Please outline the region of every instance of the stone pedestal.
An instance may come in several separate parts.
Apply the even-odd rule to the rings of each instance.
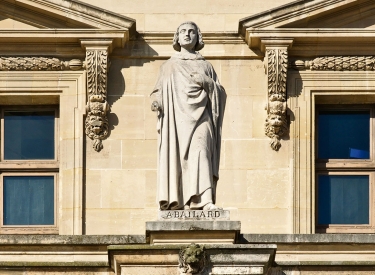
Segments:
[[[230,221],[230,211],[220,210],[205,211],[201,210],[171,210],[169,211],[159,211],[158,221],[146,222],[146,244],[140,245],[116,245],[108,247],[110,265],[117,275],[137,275],[141,274],[164,275],[221,275],[266,274],[273,263],[276,251],[276,245],[270,244],[235,244],[241,229],[240,221]]]
[[[185,273],[181,259],[184,249],[187,245],[128,245],[122,246],[120,245],[108,246],[110,266],[114,270],[116,275],[137,275],[141,274],[164,275],[187,275],[190,273]],[[276,245],[252,244],[242,245],[238,244],[226,245],[204,245],[204,258],[201,275],[220,275],[265,274],[271,265],[275,256],[276,249]]]
[[[151,244],[188,244],[192,243],[209,244],[234,244],[240,231],[241,225],[239,221],[230,221],[230,215],[229,211],[221,210],[212,210],[207,211],[201,210],[172,210],[168,211],[159,211],[159,221],[146,222],[146,235],[147,241]]]

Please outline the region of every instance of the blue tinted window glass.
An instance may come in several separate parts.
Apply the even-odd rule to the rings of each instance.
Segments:
[[[3,181],[3,221],[4,225],[54,225],[54,176],[4,176]]]
[[[24,112],[22,111],[6,111],[4,114],[4,160],[11,160],[36,159],[54,159],[54,123],[55,115],[53,111]]]
[[[318,209],[318,224],[322,225],[329,224],[369,224],[369,176],[363,175],[358,176],[324,175],[318,175],[318,201],[317,205]]]
[[[318,119],[318,158],[323,159],[369,159],[370,137],[370,111],[320,111]]]

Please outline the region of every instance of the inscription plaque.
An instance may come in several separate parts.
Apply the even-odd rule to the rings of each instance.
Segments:
[[[222,210],[218,209],[219,210],[173,210],[159,211],[158,220],[167,221],[171,221],[192,220],[230,220],[230,211],[226,210]]]

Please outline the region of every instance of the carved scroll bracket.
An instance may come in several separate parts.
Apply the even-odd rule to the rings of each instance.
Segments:
[[[293,40],[287,39],[270,40],[266,39],[261,41],[266,55],[265,60],[267,79],[267,85],[268,89],[266,111],[267,109],[267,116],[265,126],[265,134],[272,139],[270,143],[272,149],[278,151],[281,146],[280,138],[287,133],[288,129],[286,114],[287,105],[286,104],[287,93],[286,89],[288,64],[288,47],[292,44]]]
[[[109,132],[109,126],[107,114],[109,110],[109,105],[107,101],[108,55],[113,40],[102,40],[98,41],[92,40],[81,40],[81,45],[85,48],[86,52],[87,85],[87,102],[86,109],[85,132],[88,137],[93,140],[93,147],[98,153],[103,147],[102,140],[108,136]]]

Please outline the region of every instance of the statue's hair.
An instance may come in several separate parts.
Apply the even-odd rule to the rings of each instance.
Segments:
[[[204,45],[204,44],[201,31],[200,30],[196,23],[195,23],[191,21],[186,21],[179,25],[176,32],[175,31],[173,42],[173,48],[177,51],[181,51],[181,47],[178,41],[179,35],[179,29],[182,25],[186,24],[190,24],[194,25],[197,30],[198,36],[197,42],[194,49],[196,51],[203,49]]]

